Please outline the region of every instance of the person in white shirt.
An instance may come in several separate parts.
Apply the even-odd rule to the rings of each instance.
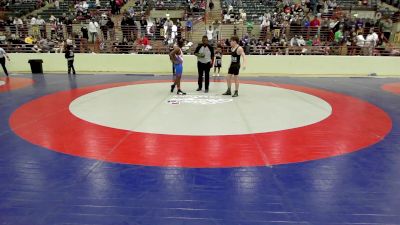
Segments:
[[[60,9],[60,5],[59,0],[55,0],[54,5],[56,9]]]
[[[301,35],[297,41],[299,47],[300,46],[305,46],[306,44],[306,43],[302,36]]]
[[[172,25],[171,30],[171,38],[174,40],[177,35],[178,31],[178,29],[176,25],[174,25],[176,24]]]
[[[266,17],[263,17],[263,20],[260,26],[260,30],[263,31],[264,27],[266,30],[270,30],[268,29],[270,26],[270,22],[267,18],[266,20]]]
[[[0,63],[6,76],[9,76],[8,72],[5,65],[6,61],[5,59],[7,58],[8,61],[10,61],[10,58],[9,57],[3,48],[0,47]]]
[[[290,41],[290,45],[291,47],[296,46],[300,46],[298,42],[298,38],[296,34],[295,36],[292,37]]]
[[[37,38],[39,34],[39,25],[37,23],[37,19],[34,17],[32,17],[30,21],[30,26],[31,24],[33,36]]]
[[[365,41],[365,39],[363,35],[362,36],[362,32],[359,31],[357,36],[356,37],[356,44],[357,46],[362,48],[363,47],[364,47],[366,39]]]
[[[44,19],[42,18],[40,17],[42,16],[38,16],[37,21],[36,19],[36,23],[39,27],[40,33],[40,37],[42,38],[46,38],[47,34],[46,36],[46,26],[45,26],[46,24]]]
[[[365,48],[364,48],[366,40],[363,35],[363,32],[359,31],[357,36],[356,37],[356,44],[357,48],[356,53],[358,55],[366,55]]]
[[[230,22],[231,18],[229,13],[228,13],[224,15],[223,22],[224,23]]]
[[[365,44],[365,46],[369,47],[368,50],[368,55],[372,55],[375,47],[379,39],[378,35],[374,32],[374,28],[371,28],[368,35],[367,36]]]
[[[213,26],[209,26],[208,30],[206,30],[206,34],[208,41],[208,42],[212,44],[213,39],[213,35],[214,31],[212,27]]]
[[[98,29],[99,26],[97,22],[93,20],[89,23],[88,30],[92,38],[92,43],[94,43],[97,37],[98,33],[97,29]]]

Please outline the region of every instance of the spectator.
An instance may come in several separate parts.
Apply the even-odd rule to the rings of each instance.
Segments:
[[[164,7],[165,4],[164,3],[162,0],[158,0],[156,3],[156,7],[160,8]]]
[[[96,8],[99,9],[101,8],[101,4],[100,0],[96,0],[95,3]]]
[[[92,19],[89,24],[89,26],[88,30],[92,39],[92,43],[94,43],[98,35],[98,31],[97,30],[99,26],[97,22]]]
[[[139,40],[139,44],[142,48],[142,50],[147,51],[148,51],[152,49],[152,47],[149,40],[146,36],[144,36]]]
[[[390,40],[390,36],[392,31],[393,23],[391,19],[387,17],[387,18],[384,19],[381,23],[384,36],[387,40]]]
[[[298,42],[298,36],[296,35],[294,35],[290,41],[290,46],[294,47],[295,46],[300,46]]]
[[[24,41],[25,41],[26,44],[32,44],[36,43],[36,39],[31,35],[30,35],[26,37]]]
[[[342,41],[343,37],[343,28],[340,28],[339,30],[335,32],[334,36],[334,40],[336,43],[340,43]]]
[[[47,37],[46,32],[46,23],[43,18],[42,19],[40,15],[39,14],[37,21],[36,19],[36,23],[39,27],[40,35],[41,38],[45,38]]]
[[[206,30],[206,35],[209,43],[212,45],[213,39],[213,35],[214,31],[212,27],[213,26],[209,26],[208,30]]]
[[[113,23],[112,18],[108,18],[107,24],[106,25],[108,29],[109,33],[109,35],[113,40],[115,36],[114,27],[114,21]]]
[[[315,35],[313,40],[312,41],[312,45],[315,46],[320,46],[321,44],[321,43],[320,39],[318,35]]]
[[[313,27],[320,27],[321,25],[320,21],[316,15],[313,20],[310,22],[310,26]]]
[[[100,30],[101,30],[103,35],[103,39],[106,40],[108,39],[108,27],[107,25],[108,19],[106,14],[102,14],[101,17],[100,22],[99,20],[100,26]]]
[[[211,12],[214,8],[214,5],[213,0],[210,0],[209,4],[209,8]]]
[[[190,17],[186,22],[186,36],[187,34],[186,39],[188,39],[188,41],[191,37],[193,22],[192,24],[192,20]]]
[[[362,32],[360,31],[359,31],[357,36],[356,37],[356,53],[354,54],[360,54],[365,55],[364,47],[365,45],[366,40],[365,39]]]

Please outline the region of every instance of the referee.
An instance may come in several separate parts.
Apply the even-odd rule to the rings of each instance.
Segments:
[[[5,65],[6,61],[5,59],[7,58],[9,62],[10,60],[10,58],[9,57],[3,48],[0,47],[0,63],[6,76],[9,76],[8,72]]]
[[[205,77],[205,92],[207,93],[209,89],[209,78],[210,70],[213,64],[214,54],[214,49],[213,47],[209,45],[207,36],[203,36],[202,39],[202,44],[198,45],[194,53],[197,57],[198,61],[197,63],[198,73],[198,87],[197,91],[201,91],[202,90],[203,78],[203,73]]]

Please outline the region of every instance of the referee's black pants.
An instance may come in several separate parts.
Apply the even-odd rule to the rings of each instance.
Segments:
[[[71,68],[74,75],[75,74],[76,74],[74,66],[74,60],[68,60],[68,74],[72,73],[71,72]]]
[[[205,77],[205,90],[208,90],[209,88],[209,77],[211,65],[211,62],[205,63],[198,62],[197,64],[198,70],[198,88],[201,89],[202,89],[203,77],[203,73]]]
[[[7,75],[5,76],[8,76],[8,72],[5,66],[6,59],[7,58],[4,57],[0,58],[0,63],[3,69],[5,74]]]

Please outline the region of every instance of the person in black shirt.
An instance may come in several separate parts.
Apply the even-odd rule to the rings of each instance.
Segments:
[[[207,94],[209,87],[209,76],[210,70],[213,64],[214,56],[214,48],[208,44],[208,40],[207,36],[203,36],[202,39],[202,44],[199,44],[196,49],[194,53],[197,57],[198,61],[197,63],[198,73],[198,87],[197,91],[201,91],[202,89],[203,77],[203,73],[205,77],[205,91]]]
[[[76,74],[74,67],[74,56],[73,47],[68,45],[65,52],[65,57],[67,60],[68,70],[68,74],[71,74],[71,68],[74,75]]]
[[[246,67],[247,61],[245,57],[245,53],[243,49],[238,43],[239,43],[239,39],[237,36],[233,36],[230,40],[231,48],[231,64],[228,71],[227,80],[227,84],[228,88],[226,92],[222,94],[225,95],[231,95],[231,86],[232,82],[231,80],[233,74],[233,78],[235,83],[235,91],[232,97],[238,97],[239,82],[238,78],[240,67],[241,67],[240,62],[240,58],[243,57],[243,69],[247,68]]]

